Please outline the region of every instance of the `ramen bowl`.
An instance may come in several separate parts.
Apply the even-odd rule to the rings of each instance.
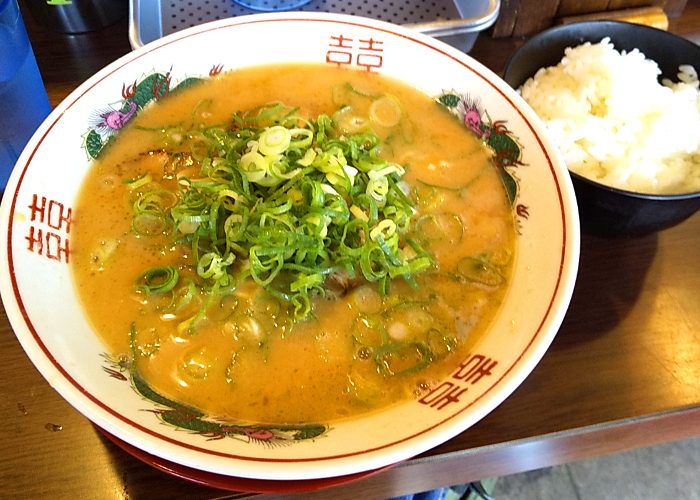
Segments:
[[[175,464],[164,468],[191,477],[237,478],[247,481],[309,481],[352,477],[400,462],[434,447],[473,426],[513,392],[542,358],[557,332],[569,303],[578,266],[579,236],[577,209],[569,174],[536,117],[513,90],[489,70],[456,49],[410,30],[377,21],[340,15],[285,13],[233,18],[189,29],[153,42],[117,60],[80,86],[57,107],[31,140],[14,169],[2,202],[2,298],[13,328],[26,353],[53,388],[98,427],[137,456],[153,463]],[[125,360],[114,357],[94,329],[77,296],[71,266],[72,239],[81,215],[75,208],[80,186],[92,167],[91,161],[127,121],[157,96],[165,101],[184,83],[248,66],[290,62],[343,66],[352,71],[381,73],[419,89],[491,149],[491,158],[502,180],[516,239],[511,278],[498,312],[467,355],[456,361],[448,374],[413,399],[346,419],[275,425],[205,414],[149,391],[127,368]],[[278,44],[261,44],[253,51],[233,52],[229,47],[246,46],[250,40],[285,40],[283,51]]]
[[[505,68],[504,79],[514,88],[519,88],[540,69],[557,65],[565,54],[565,49],[589,42],[595,44],[607,37],[617,50],[629,52],[636,49],[658,64],[660,72],[659,81],[666,79],[677,82],[680,65],[690,65],[696,68],[700,67],[700,46],[678,35],[647,26],[625,22],[600,20],[580,22],[551,28],[531,38],[512,55]],[[634,237],[647,235],[674,226],[691,216],[700,209],[700,191],[669,194],[641,192],[619,186],[610,186],[572,171],[572,178],[579,206],[582,231],[602,236]]]

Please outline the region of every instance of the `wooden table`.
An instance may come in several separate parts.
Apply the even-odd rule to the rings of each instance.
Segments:
[[[516,392],[477,425],[440,446],[405,463],[359,481],[303,497],[346,498],[381,498],[523,471],[684,438],[700,433],[700,213],[674,228],[641,239],[605,239],[584,235],[579,277],[571,305],[560,332],[539,365]],[[0,486],[0,497],[43,498],[215,498],[244,495],[207,488],[161,472],[117,448],[49,387],[24,354],[10,328],[4,309],[0,309]],[[95,34],[69,36],[56,34],[35,25],[26,11],[25,17],[51,101],[55,105],[86,78],[112,60],[129,51],[126,20]],[[470,54],[499,73],[521,39],[493,39],[483,34]],[[672,19],[670,29],[700,43],[700,0],[691,0],[680,18]]]

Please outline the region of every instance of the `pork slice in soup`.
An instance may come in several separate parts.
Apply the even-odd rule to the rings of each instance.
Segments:
[[[72,266],[76,286],[88,317],[113,353],[123,354],[152,389],[170,399],[196,407],[211,416],[269,423],[325,422],[373,411],[423,394],[456,368],[491,323],[505,294],[514,255],[514,224],[505,192],[486,147],[438,104],[416,89],[382,76],[324,66],[290,65],[237,70],[205,81],[149,106],[134,118],[92,166],[82,188],[76,210]]]

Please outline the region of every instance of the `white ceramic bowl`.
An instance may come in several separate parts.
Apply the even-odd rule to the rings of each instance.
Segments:
[[[303,13],[280,13],[231,18],[185,30],[147,45],[112,63],[75,90],[46,120],[21,155],[7,187],[1,208],[0,283],[3,301],[17,338],[42,375],[67,401],[98,426],[143,453],[197,471],[226,476],[264,480],[315,480],[361,473],[396,463],[432,448],[470,427],[498,406],[525,378],[545,353],[558,329],[570,300],[578,264],[579,244],[578,213],[568,173],[533,112],[508,85],[485,67],[450,46],[398,26],[357,17]],[[124,101],[121,90],[152,75],[168,76],[170,87],[190,77],[207,76],[213,67],[231,69],[255,64],[291,61],[328,63],[346,59],[363,70],[376,71],[404,80],[432,96],[452,95],[442,100],[457,114],[464,112],[460,97],[478,105],[479,119],[502,144],[499,159],[511,182],[514,215],[518,228],[517,257],[510,287],[499,315],[471,355],[429,395],[375,414],[323,426],[315,439],[294,428],[265,429],[224,424],[201,419],[223,439],[167,424],[156,416],[168,409],[137,395],[126,375],[104,358],[105,347],[91,328],[76,299],[69,267],[72,212],[78,187],[90,164],[86,151],[99,144],[95,117],[106,110],[119,111]],[[285,43],[257,43],[249,50],[237,51],[230,48],[249,46],[251,40],[281,40]],[[336,46],[339,35],[350,41],[341,51]],[[365,50],[372,39],[374,51]]]

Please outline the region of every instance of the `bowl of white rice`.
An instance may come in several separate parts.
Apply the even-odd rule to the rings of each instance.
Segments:
[[[587,232],[605,235],[634,236],[646,235],[679,223],[700,209],[700,85],[697,78],[700,67],[700,46],[679,36],[647,26],[615,21],[589,21],[552,28],[533,37],[514,53],[507,65],[504,79],[519,92],[542,120],[551,138],[562,154],[572,177],[579,205],[582,227]]]

